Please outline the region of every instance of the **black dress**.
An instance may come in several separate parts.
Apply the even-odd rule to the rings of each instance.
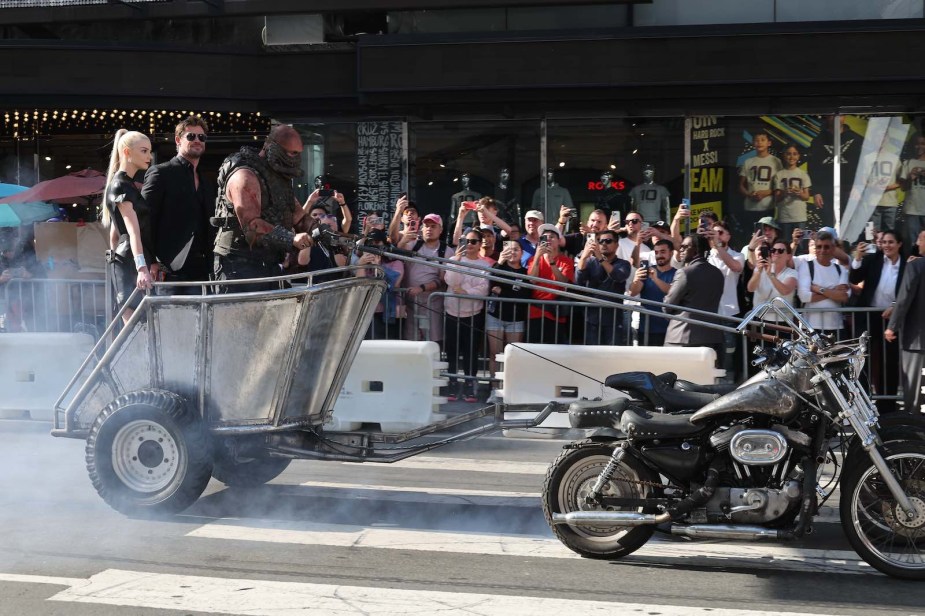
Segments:
[[[151,211],[134,182],[124,171],[118,171],[112,178],[105,200],[105,206],[109,211],[111,220],[120,234],[120,245],[128,241],[128,232],[118,204],[124,201],[131,203],[137,218],[146,262],[149,266],[154,262]],[[113,285],[117,304],[121,306],[131,295],[136,286],[137,273],[132,252],[130,248],[122,258],[117,258],[113,264]],[[136,308],[144,295],[138,294],[131,304],[131,308]]]

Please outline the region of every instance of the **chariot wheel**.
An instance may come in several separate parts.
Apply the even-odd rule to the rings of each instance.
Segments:
[[[183,398],[170,392],[151,390],[142,390],[123,395],[112,402],[100,413],[91,427],[86,447],[86,461],[91,482],[103,500],[116,510],[127,515],[143,516],[174,513],[186,508],[198,499],[208,483],[212,470],[210,446],[197,415],[190,410]]]

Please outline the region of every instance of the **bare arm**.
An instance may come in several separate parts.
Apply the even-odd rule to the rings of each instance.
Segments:
[[[240,169],[233,174],[229,180],[226,191],[226,196],[233,204],[235,214],[251,248],[258,243],[281,250],[288,250],[293,247],[304,248],[312,244],[306,233],[297,234],[280,226],[275,226],[261,218],[262,201],[259,181],[254,173],[247,169]],[[306,211],[296,203],[293,220],[296,224],[302,221]]]

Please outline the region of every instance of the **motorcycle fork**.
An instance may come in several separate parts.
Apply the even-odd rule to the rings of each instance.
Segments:
[[[915,518],[916,512],[915,508],[897,480],[877,446],[879,438],[872,428],[877,425],[876,418],[876,412],[865,408],[859,409],[855,406],[862,403],[862,398],[854,394],[852,402],[848,401],[837,386],[831,373],[827,370],[812,379],[814,383],[824,381],[830,394],[842,410],[839,414],[839,418],[847,420],[854,430],[864,449],[877,469],[890,492],[909,519]],[[853,389],[850,382],[842,375],[843,384],[847,383],[849,392]]]

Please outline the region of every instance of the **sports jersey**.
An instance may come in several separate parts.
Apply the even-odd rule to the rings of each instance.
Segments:
[[[905,215],[916,215],[921,216],[925,215],[925,160],[911,159],[902,163],[899,177],[904,180],[911,180],[909,188],[905,194],[904,209]],[[916,178],[912,178],[912,170],[917,168],[921,170]]]
[[[645,221],[650,222],[655,222],[663,219],[664,211],[664,205],[669,196],[668,190],[664,186],[653,183],[638,185],[631,190],[630,195],[634,208],[639,212]]]
[[[740,171],[740,177],[746,178],[746,186],[749,193],[760,191],[771,191],[773,187],[773,179],[775,174],[782,169],[782,164],[777,157],[770,155],[762,157],[756,155],[746,160]],[[744,207],[745,211],[767,211],[773,208],[773,194],[758,201],[746,198]]]
[[[878,199],[876,206],[887,207],[898,207],[898,190],[884,190],[889,185],[895,183],[899,169],[898,159],[894,154],[871,152],[863,158],[859,171],[866,180],[866,186],[864,190],[864,198],[868,203],[874,199]]]
[[[773,188],[784,192],[783,198],[777,202],[778,206],[777,213],[775,217],[778,222],[792,223],[803,222],[807,221],[807,204],[801,197],[788,193],[788,189],[797,188],[802,189],[811,187],[811,180],[807,173],[798,167],[794,169],[783,169],[775,174]]]

